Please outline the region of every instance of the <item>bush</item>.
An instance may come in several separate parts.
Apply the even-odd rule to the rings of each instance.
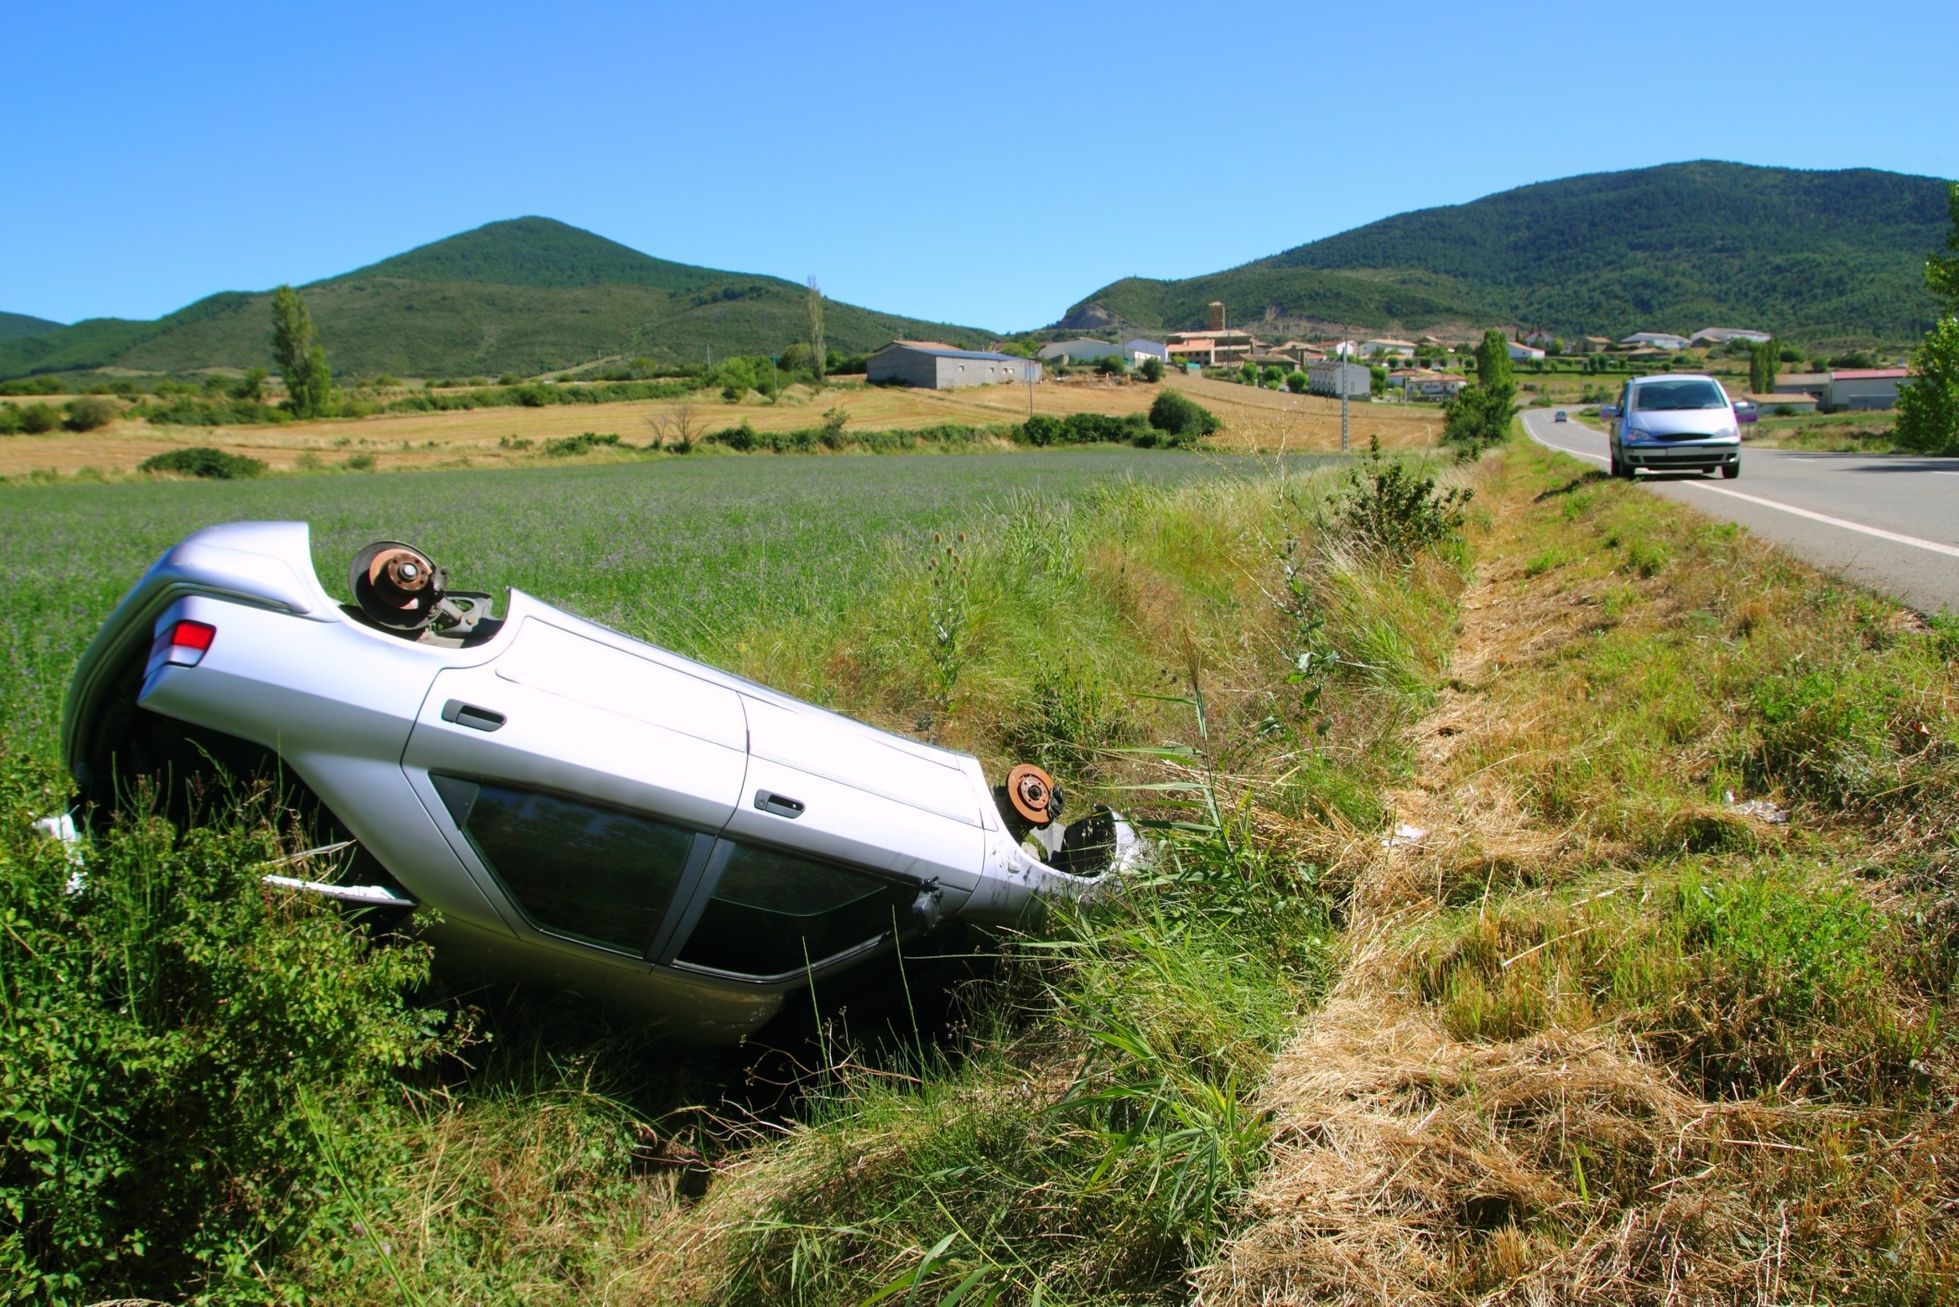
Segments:
[[[548,456],[559,457],[580,454],[599,447],[618,447],[621,439],[617,433],[602,434],[588,431],[578,435],[547,440],[541,451]]]
[[[1179,391],[1166,389],[1155,398],[1148,413],[1148,425],[1169,437],[1166,443],[1188,445],[1217,431],[1221,424],[1215,415]]]
[[[1458,536],[1464,523],[1464,508],[1473,496],[1467,488],[1456,488],[1437,494],[1435,478],[1412,474],[1402,461],[1384,458],[1374,437],[1365,463],[1350,473],[1348,488],[1335,503],[1335,532],[1359,549],[1404,561],[1412,559],[1415,554]]]
[[[60,413],[52,406],[45,403],[33,403],[19,409],[19,430],[27,434],[42,434],[54,430],[60,420]]]
[[[369,1121],[388,1112],[396,1073],[442,1048],[436,1014],[411,1007],[402,996],[427,977],[426,948],[375,942],[334,905],[265,888],[260,873],[284,852],[272,817],[178,834],[159,818],[132,819],[92,842],[81,888],[63,846],[27,834],[28,816],[60,807],[62,788],[8,758],[0,775],[0,963],[9,1021],[0,1024],[0,1210],[0,1275],[23,1300],[72,1301],[128,1298],[244,1302],[286,1298],[265,1281],[283,1252],[310,1238],[345,1239],[350,1183],[363,1188],[387,1154]]]
[[[1016,442],[1038,447],[1096,443],[1136,443],[1151,430],[1139,414],[1120,417],[1102,414],[1079,413],[1062,418],[1035,416],[1020,426],[1015,433]]]
[[[1164,365],[1162,360],[1152,355],[1145,358],[1139,366],[1138,372],[1143,381],[1151,384],[1160,383],[1164,373]]]
[[[1285,381],[1287,390],[1295,394],[1305,394],[1309,387],[1309,376],[1302,370],[1293,370],[1286,376]]]
[[[258,459],[233,454],[210,447],[188,447],[157,454],[141,463],[138,470],[153,473],[166,473],[211,479],[239,479],[255,477],[267,471],[267,465]]]
[[[17,434],[21,429],[21,417],[20,410],[17,406],[10,404],[0,404],[0,435],[10,435]]]
[[[1128,362],[1119,354],[1101,356],[1096,362],[1094,368],[1095,372],[1100,375],[1121,376],[1128,375]]]
[[[104,397],[91,395],[72,400],[65,407],[64,428],[70,431],[83,432],[94,430],[106,425],[117,417],[119,410],[114,402]]]

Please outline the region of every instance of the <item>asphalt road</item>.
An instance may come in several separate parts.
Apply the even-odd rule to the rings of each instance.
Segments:
[[[1959,612],[1959,459],[1895,455],[1824,454],[1748,448],[1744,443],[1740,477],[1732,482],[1688,473],[1639,473],[1639,484],[1711,516],[1739,523],[1820,569],[1887,594],[1924,613]],[[1523,414],[1525,429],[1538,442],[1605,468],[1609,463],[1605,432],[1576,420],[1555,424],[1552,410],[1532,409]]]

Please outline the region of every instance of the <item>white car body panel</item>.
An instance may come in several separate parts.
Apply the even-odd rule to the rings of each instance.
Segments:
[[[990,924],[1016,921],[1041,894],[1091,894],[1108,874],[1070,875],[1016,842],[976,758],[891,734],[582,620],[514,590],[504,619],[465,641],[420,641],[374,627],[327,595],[314,574],[304,523],[240,523],[203,530],[170,550],[125,598],[77,667],[63,747],[82,789],[103,802],[129,725],[163,719],[272,752],[414,901],[441,913],[438,954],[501,975],[536,977],[626,1001],[680,1037],[724,1040],[754,1029],[807,974],[734,974],[686,962],[690,932],[717,913],[718,959],[757,912],[765,935],[777,926],[766,892],[718,889],[741,849],[745,876],[815,876],[789,897],[834,880],[844,917],[856,885],[900,915],[859,941],[821,936],[836,952],[808,960],[816,975],[881,949],[894,930],[926,929],[955,915]],[[656,913],[658,929],[627,944],[549,924],[524,905],[472,833],[480,811],[535,840],[521,813],[591,812],[580,839],[646,829],[674,850],[657,876],[633,881],[634,855],[556,880],[542,871],[562,851],[532,844],[541,860],[508,867],[531,895],[599,897],[624,874],[628,893],[653,897],[621,908],[620,932]],[[208,648],[187,665],[164,638],[182,620],[216,628]],[[1116,818],[1118,870],[1147,856],[1133,832]]]

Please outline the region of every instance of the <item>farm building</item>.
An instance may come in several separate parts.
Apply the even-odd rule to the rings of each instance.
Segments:
[[[1125,341],[1122,348],[1134,363],[1140,363],[1145,357],[1155,357],[1164,362],[1169,362],[1169,354],[1166,344],[1141,338]]]
[[[1343,393],[1350,397],[1365,397],[1370,394],[1371,376],[1370,369],[1359,364],[1330,361],[1323,361],[1309,365],[1307,371],[1310,391],[1316,394],[1337,396]]]
[[[1534,346],[1510,340],[1506,344],[1509,358],[1518,361],[1543,361],[1546,356],[1546,350]]]
[[[1417,347],[1414,342],[1396,338],[1376,338],[1362,341],[1359,347],[1362,354],[1369,356],[1388,355],[1398,357],[1412,357]]]
[[[1695,345],[1721,345],[1738,340],[1756,344],[1768,342],[1772,337],[1770,333],[1753,329],[1708,327],[1695,332],[1690,341]]]
[[[1646,346],[1668,351],[1679,351],[1687,348],[1690,342],[1687,338],[1669,332],[1636,332],[1620,339],[1620,345],[1637,347]]]
[[[1831,370],[1823,401],[1831,409],[1891,408],[1896,406],[1899,388],[1909,375],[1906,368]]]
[[[1209,366],[1241,362],[1260,346],[1260,342],[1249,333],[1234,331],[1186,332],[1171,333],[1166,337],[1167,351],[1172,357],[1195,358]]]
[[[1049,343],[1038,351],[1039,358],[1046,361],[1061,360],[1073,362],[1088,362],[1124,352],[1124,347],[1111,342],[1085,338],[1077,338]]]
[[[1823,398],[1830,384],[1831,374],[1827,372],[1817,373],[1792,373],[1779,375],[1775,378],[1773,389],[1777,395],[1792,394],[1803,394],[1819,400]]]
[[[963,350],[936,342],[895,341],[869,359],[865,379],[873,384],[894,383],[922,388],[947,389],[1013,382],[1030,382],[1041,378],[1041,365],[1036,361],[1001,353]]]

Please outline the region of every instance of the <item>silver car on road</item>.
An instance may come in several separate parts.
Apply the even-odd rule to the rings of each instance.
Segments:
[[[220,768],[275,770],[357,843],[373,885],[283,883],[332,897],[437,909],[437,957],[497,976],[523,975],[634,1005],[676,1039],[735,1039],[764,1023],[792,990],[953,920],[1011,923],[1043,895],[1090,895],[1148,853],[1127,821],[1102,806],[1064,825],[1060,790],[1039,767],[1023,763],[993,788],[974,757],[897,736],[609,630],[513,589],[500,619],[488,595],[450,590],[446,572],[413,547],[386,540],[361,551],[348,574],[355,603],[337,603],[316,579],[306,524],[261,521],[207,528],[170,549],[124,598],[78,664],[64,724],[65,757],[86,801],[106,812],[138,776],[179,788]]]
[[[1726,391],[1711,377],[1699,374],[1665,374],[1630,379],[1622,390],[1618,403],[1603,412],[1610,420],[1610,475],[1631,480],[1642,467],[1652,471],[1719,471],[1724,478],[1736,478],[1740,470],[1739,421]]]

